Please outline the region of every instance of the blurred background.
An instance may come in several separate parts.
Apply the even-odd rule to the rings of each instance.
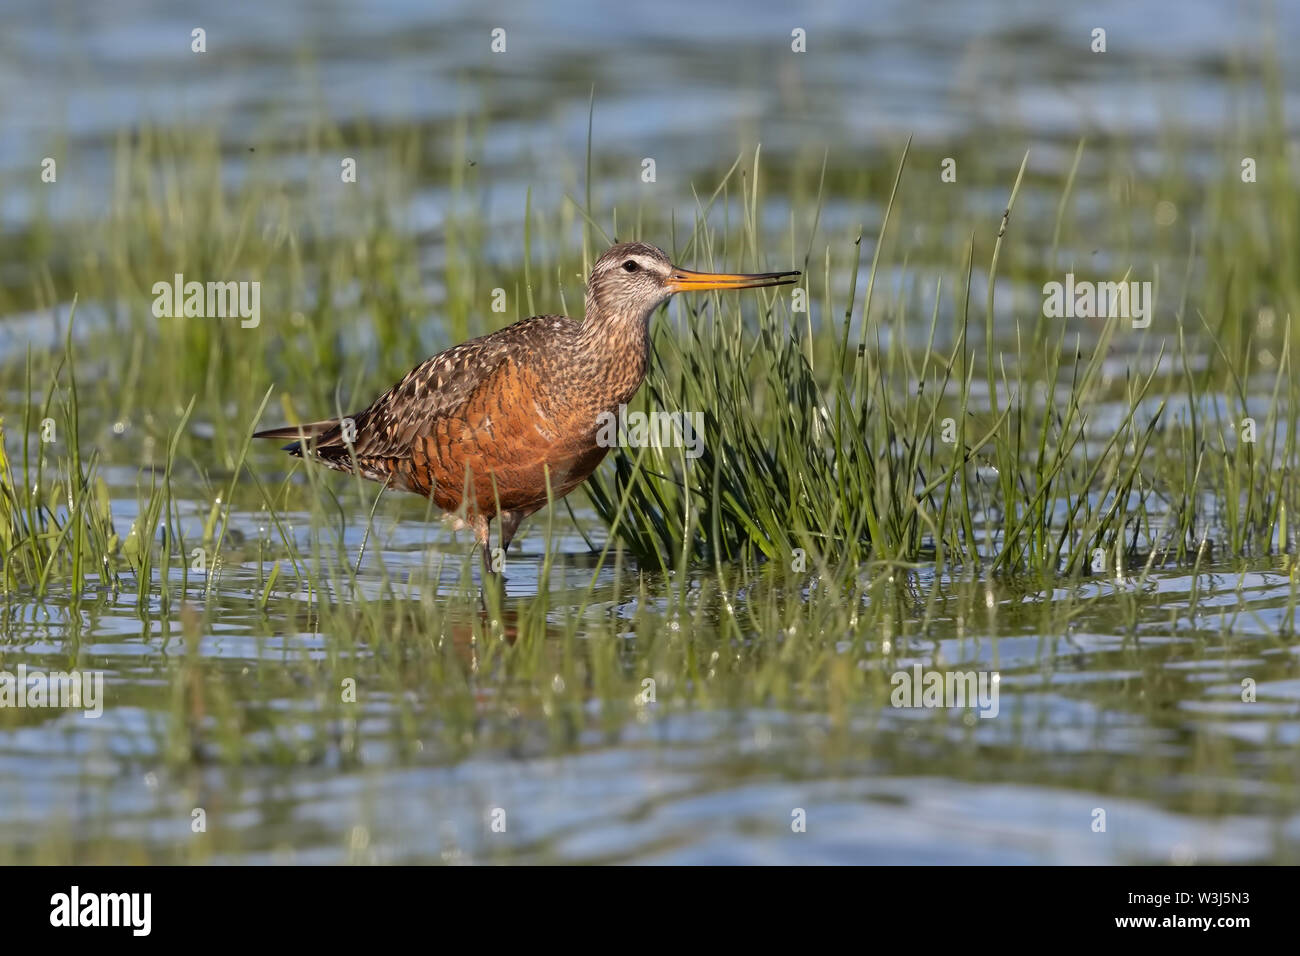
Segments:
[[[0,67],[4,133],[0,164],[7,181],[0,212],[9,230],[33,217],[34,191],[14,187],[46,155],[59,159],[67,187],[41,200],[62,216],[80,216],[112,187],[114,143],[127,131],[146,125],[217,128],[223,148],[222,175],[233,185],[255,160],[247,146],[298,148],[300,156],[277,155],[279,177],[289,181],[308,175],[304,135],[329,120],[350,147],[383,140],[385,130],[413,125],[420,131],[420,201],[404,213],[411,227],[436,236],[446,210],[459,123],[475,132],[467,151],[487,189],[480,212],[502,242],[518,241],[525,193],[530,187],[539,209],[555,203],[584,163],[589,112],[594,100],[593,160],[600,208],[642,192],[640,159],[657,159],[656,205],[691,216],[691,188],[711,190],[721,170],[758,143],[779,171],[801,159],[826,160],[833,176],[896,157],[906,137],[966,164],[1002,172],[988,208],[998,207],[1025,148],[1033,147],[1036,172],[1065,171],[1082,136],[1097,148],[1083,169],[1095,171],[1109,140],[1132,144],[1131,175],[1151,176],[1159,169],[1161,141],[1176,138],[1188,175],[1208,175],[1225,132],[1241,134],[1263,118],[1295,126],[1296,99],[1281,97],[1282,117],[1269,115],[1270,82],[1294,94],[1295,70],[1265,71],[1300,33],[1300,9],[1285,3],[1205,0],[1047,4],[1034,1],[841,2],[700,4],[670,0],[611,8],[601,3],[376,2],[82,3],[59,0],[13,0],[5,5]],[[828,203],[829,226],[868,222],[868,210]],[[190,52],[190,30],[206,30],[207,54]],[[794,29],[806,30],[806,54],[791,53]],[[1095,28],[1106,30],[1106,53],[1091,52]],[[505,30],[505,52],[493,53],[491,30]]]

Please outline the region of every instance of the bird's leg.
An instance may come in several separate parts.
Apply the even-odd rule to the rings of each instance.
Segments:
[[[522,513],[511,511],[505,511],[498,514],[500,546],[504,556],[523,518]]]
[[[491,564],[491,560],[489,548],[490,540],[490,518],[480,514],[474,516],[471,523],[480,551],[483,567],[484,580],[494,574]]]
[[[490,549],[490,519],[480,514],[475,516],[472,523],[481,554],[483,567],[480,596],[482,608],[485,614],[488,610],[487,591],[493,587],[499,589],[500,594],[504,597],[504,576],[500,573],[493,570]]]

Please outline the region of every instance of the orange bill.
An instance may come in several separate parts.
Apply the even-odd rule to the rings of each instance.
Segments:
[[[747,274],[715,273],[698,272],[674,267],[673,271],[668,281],[668,287],[672,292],[697,291],[717,289],[746,289],[793,284],[801,273],[796,271]]]

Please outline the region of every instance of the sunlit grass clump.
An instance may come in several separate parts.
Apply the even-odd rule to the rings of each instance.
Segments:
[[[929,313],[917,314],[912,295],[873,305],[891,229],[899,229],[898,180],[882,220],[863,295],[856,281],[838,298],[833,275],[859,275],[856,243],[844,263],[829,246],[820,270],[810,268],[809,297],[822,303],[820,325],[774,296],[748,321],[738,308],[691,311],[677,329],[661,327],[657,343],[662,365],[647,389],[651,406],[705,410],[705,456],[690,463],[675,448],[628,451],[617,457],[613,481],[598,476],[592,495],[602,516],[643,563],[671,568],[677,560],[733,561],[765,558],[841,576],[871,561],[1054,576],[1117,574],[1216,556],[1262,556],[1291,551],[1287,517],[1296,500],[1296,424],[1300,410],[1289,318],[1260,328],[1255,311],[1271,317],[1291,300],[1290,286],[1256,289],[1254,304],[1208,316],[1185,295],[1148,334],[1117,314],[1083,328],[1046,324],[1033,294],[997,304],[1002,233],[993,241],[982,300],[973,298],[976,235],[961,250],[965,268],[935,278]],[[1241,270],[1230,247],[1215,245],[1203,269],[1211,288]],[[1056,276],[1041,267],[1025,267],[1018,279],[1032,289]],[[1060,220],[1043,261],[1063,259]],[[700,222],[697,247],[715,252],[715,236]],[[1014,210],[1019,178],[1008,190],[1007,217]],[[747,234],[739,248],[754,248],[757,238]]]
[[[61,362],[45,389],[39,405],[29,398],[18,421],[20,446],[17,460],[11,460],[6,450],[5,420],[0,417],[0,579],[6,592],[21,589],[43,594],[52,581],[80,590],[92,579],[115,580],[119,541],[113,526],[108,488],[95,474],[96,454],[83,462],[80,452],[76,383],[69,370],[65,387],[59,390]],[[67,453],[50,455],[46,450],[55,444],[61,429]],[[26,380],[31,397],[31,361]],[[61,392],[62,400],[55,409],[55,391]]]

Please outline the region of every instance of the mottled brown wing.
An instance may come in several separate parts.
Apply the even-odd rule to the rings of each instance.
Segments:
[[[344,430],[350,421],[358,468],[364,476],[428,496],[435,479],[446,479],[446,467],[440,467],[445,454],[437,449],[449,439],[438,430],[448,423],[470,421],[463,408],[475,393],[484,396],[506,394],[498,375],[505,360],[515,355],[520,360],[511,364],[516,380],[522,363],[544,361],[562,336],[571,335],[578,326],[566,317],[549,315],[530,317],[498,331],[451,348],[427,359],[360,413],[345,418],[313,440],[314,455],[325,464],[341,470],[353,470]],[[544,393],[533,378],[534,391]],[[462,486],[465,472],[462,466],[459,471]],[[497,418],[505,413],[502,405]]]
[[[376,400],[366,410],[351,417],[355,428],[353,443],[358,458],[381,458],[405,456],[412,442],[434,421],[453,412],[466,401],[480,382],[489,376],[504,357],[504,351],[483,340],[475,340],[452,348],[427,359]],[[317,450],[346,447],[341,425],[322,435],[316,444]]]

